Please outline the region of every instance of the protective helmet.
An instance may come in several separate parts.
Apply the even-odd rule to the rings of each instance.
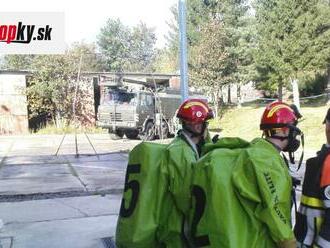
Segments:
[[[194,124],[203,123],[208,120],[214,118],[214,115],[212,110],[204,100],[200,99],[189,99],[185,101],[184,101],[179,108],[177,114],[177,118],[178,118],[184,121]]]
[[[304,148],[304,136],[301,130],[297,127],[298,119],[302,117],[298,110],[297,106],[290,106],[287,104],[280,101],[275,101],[267,106],[264,112],[261,120],[260,129],[263,130],[265,135],[276,139],[283,140],[287,139],[288,141],[287,145],[281,150],[289,153],[290,161],[293,165],[295,161],[294,157],[294,153],[299,147],[301,142]],[[289,133],[287,137],[278,136],[276,133],[276,129],[288,129]],[[302,163],[303,157],[304,152],[302,152],[299,162],[298,169],[299,169]],[[297,136],[300,136],[300,140],[297,139]]]
[[[284,128],[289,126],[290,125],[296,125],[297,123],[297,118],[293,109],[287,104],[280,101],[275,101],[268,105],[265,110],[262,116],[261,120],[260,129],[262,130],[266,130],[278,128]]]

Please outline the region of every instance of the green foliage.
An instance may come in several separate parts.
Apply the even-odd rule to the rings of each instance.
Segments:
[[[96,53],[96,48],[95,44],[91,44],[82,42],[76,42],[72,44],[70,49],[68,50],[66,54],[66,58],[69,62],[71,64],[72,70],[78,72],[80,60],[80,56],[81,58],[81,72],[97,72],[104,71],[106,68],[105,62],[103,58]]]
[[[206,86],[223,85],[230,83],[246,83],[254,77],[253,73],[254,69],[252,52],[254,33],[251,19],[248,14],[248,6],[247,1],[242,0],[238,1],[231,0],[219,1],[211,0],[207,1],[191,0],[187,2],[187,33],[189,56],[189,64],[191,71],[191,77],[194,84]],[[171,30],[168,37],[168,47],[178,53],[178,25],[177,27],[178,16],[176,7],[172,7],[172,11],[174,18],[170,24]]]
[[[190,22],[190,26],[195,26],[195,30],[189,34],[194,38],[190,45],[189,61],[191,82],[200,87],[208,89],[218,110],[221,101],[220,97],[222,86],[235,83],[242,84],[249,82],[254,76],[254,69],[252,51],[254,39],[254,31],[252,25],[253,21],[248,14],[248,7],[246,1],[237,1],[227,0],[222,2],[216,1],[208,2],[201,8],[199,3],[193,1],[189,3],[200,7],[193,9],[196,13],[190,13],[191,16],[197,16],[203,13],[203,17],[194,22]],[[200,36],[196,39],[197,34]],[[231,98],[228,98],[229,103]]]
[[[218,75],[226,76],[219,79],[218,84],[237,83],[241,84],[252,80],[256,82],[257,88],[265,90],[268,95],[277,96],[279,88],[290,86],[290,81],[303,78],[318,71],[326,69],[330,64],[330,6],[328,1],[324,0],[257,0],[253,1],[254,12],[250,12],[249,1],[239,0],[226,0],[222,1],[212,0],[199,1],[195,0],[188,0],[187,5],[187,29],[190,75],[194,83],[196,78],[205,86]],[[177,8],[173,5],[172,10],[174,18],[169,25],[171,30],[168,36],[168,48],[174,51],[173,60],[178,58],[178,17]],[[216,60],[225,49],[227,55],[226,59],[221,60],[222,65],[218,64],[219,68],[215,70]],[[221,25],[220,30],[210,31],[212,25]],[[299,84],[306,89],[308,81],[304,80]],[[219,34],[221,29],[222,35],[214,39],[213,31]],[[220,45],[214,45],[210,42],[226,42]],[[228,68],[225,74],[221,73],[224,67]],[[215,46],[222,47],[217,52]],[[208,49],[214,52],[204,51],[203,49]],[[313,84],[307,88],[313,88]]]
[[[122,24],[120,20],[118,19],[115,20],[109,19],[106,24],[102,29],[98,37],[98,44],[103,54],[106,58],[106,62],[109,70],[118,71],[123,70],[124,65],[126,61],[125,61],[129,54],[129,39],[130,33],[129,28]]]
[[[178,14],[177,3],[170,8],[170,10],[172,14],[172,18],[171,20],[167,22],[167,24],[169,27],[169,32],[165,35],[166,43],[166,48],[170,50],[173,54],[173,58],[178,58],[179,50],[179,33],[178,18]]]
[[[64,55],[57,55],[49,56],[43,55],[45,56],[39,56],[35,59],[33,64],[35,71],[32,78],[29,82],[29,86],[27,89],[28,102],[29,102],[30,117],[35,117],[43,113],[48,113],[54,119],[58,116],[68,119],[71,118],[72,112],[71,108],[74,91],[74,80],[76,77],[76,72]]]
[[[153,68],[156,72],[161,73],[175,73],[177,72],[179,67],[177,59],[173,59],[174,55],[172,50],[168,48],[163,48],[165,49],[160,49],[158,50],[153,63]]]
[[[129,57],[130,55],[129,68],[130,71],[152,71],[152,63],[155,57],[156,53],[155,45],[156,39],[155,30],[152,28],[148,28],[145,24],[141,22],[140,24],[132,28],[130,39],[130,50]]]
[[[230,41],[228,37],[225,33],[223,25],[217,21],[213,21],[212,23],[208,23],[201,31],[201,36],[199,44],[191,48],[190,56],[191,80],[195,85],[200,86],[207,86],[214,87],[229,83],[230,79],[228,75],[232,65],[229,59],[230,54],[228,52],[226,48]]]
[[[155,29],[147,27],[143,22],[132,28],[126,26],[118,19],[108,19],[106,25],[102,28],[98,37],[98,45],[100,48],[101,52],[105,58],[107,67],[106,69],[110,71],[152,71],[152,63],[156,54],[155,44],[156,42]]]
[[[41,116],[45,116],[56,125],[62,121],[67,123],[73,119],[73,105],[79,68],[81,72],[86,71],[102,71],[102,61],[95,55],[95,46],[90,44],[80,43],[76,43],[63,55],[36,55],[32,56],[18,55],[7,55],[5,58],[5,68],[10,69],[30,69],[33,73],[28,78],[28,86],[26,91],[28,99],[29,115],[30,120],[39,120]],[[76,106],[78,119],[82,121],[85,117],[83,112],[87,112],[84,106],[86,101],[86,86],[88,83],[81,82],[84,80],[79,80],[81,85],[77,89],[77,102]],[[28,68],[25,67],[28,59]]]
[[[5,69],[10,70],[28,70],[32,69],[32,67],[33,61],[36,56],[37,55],[5,55],[3,59],[3,63],[2,67]]]
[[[330,54],[330,24],[329,19],[330,9],[329,5],[320,0],[256,0],[255,4],[257,24],[257,48],[255,51],[255,58],[259,75],[259,81],[267,82],[267,84],[281,85],[287,85],[293,79],[297,78],[300,73],[326,68],[329,62]]]
[[[323,93],[327,86],[327,75],[323,74],[315,74],[317,75],[312,75],[308,76],[301,80],[300,93],[300,94],[303,98],[305,96],[318,95]]]

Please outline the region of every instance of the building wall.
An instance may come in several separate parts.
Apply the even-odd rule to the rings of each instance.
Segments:
[[[248,83],[243,85],[241,85],[241,103],[242,103],[255,100],[263,96],[261,92],[255,88],[253,81]],[[231,102],[234,103],[238,103],[238,99],[237,95],[238,85],[236,84],[232,84],[230,85],[231,89]],[[224,86],[222,89],[222,93],[223,99],[224,102],[228,102],[228,86]]]
[[[20,134],[28,132],[28,119],[27,104],[27,100],[26,96],[24,92],[26,88],[26,76],[17,74],[9,73],[10,74],[1,73],[0,76],[0,134]]]

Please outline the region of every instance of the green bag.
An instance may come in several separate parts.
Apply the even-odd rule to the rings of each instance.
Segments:
[[[279,242],[294,239],[290,221],[290,203],[291,181],[286,165],[276,149],[269,143],[263,139],[256,139],[250,143],[237,138],[222,138],[216,144],[205,147],[206,154],[197,163],[194,169],[192,188],[193,202],[193,208],[189,216],[189,224],[191,228],[191,241],[197,247],[215,247],[242,248],[276,247]]]
[[[182,234],[185,215],[187,215],[191,206],[191,179],[193,170],[192,166],[198,157],[188,144],[180,137],[176,137],[169,145],[164,145],[144,142],[138,145],[130,152],[125,183],[125,189],[120,214],[117,225],[116,240],[117,247],[161,247],[180,248],[186,246],[186,242],[183,238]]]
[[[161,214],[162,205],[167,197],[167,183],[161,172],[161,164],[165,153],[166,145],[143,142],[138,145],[130,152],[125,181],[125,187],[119,216],[117,224],[116,237],[116,243],[117,247],[133,247],[131,248],[161,247],[158,236],[158,230]]]
[[[194,163],[197,161],[198,156],[183,138],[184,137],[178,136],[170,143],[166,149],[163,163],[162,164],[162,172],[168,183],[168,191],[167,195],[169,198],[162,205],[162,217],[160,223],[160,238],[168,248],[181,248],[187,246],[187,240],[185,239],[183,234],[188,230],[184,228],[189,211],[191,208],[191,183]]]

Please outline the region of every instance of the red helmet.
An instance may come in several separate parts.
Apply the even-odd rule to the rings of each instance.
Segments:
[[[275,101],[268,105],[267,106],[265,110],[261,119],[260,129],[262,130],[266,130],[270,129],[287,127],[290,123],[291,124],[295,125],[297,122],[297,118],[293,109],[287,104],[280,101]]]
[[[211,108],[208,106],[206,101],[201,99],[189,99],[185,101],[180,105],[180,106],[177,113],[177,118],[194,124],[201,123],[202,123],[210,119],[214,118],[213,112]]]

